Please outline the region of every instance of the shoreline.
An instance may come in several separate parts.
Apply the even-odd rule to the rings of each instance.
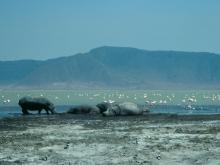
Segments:
[[[194,106],[192,107],[196,109],[188,109],[185,107],[181,105],[156,105],[152,106],[148,106],[148,107],[150,110],[150,114],[147,116],[156,115],[154,116],[161,115],[166,115],[164,116],[171,115],[190,116],[194,116],[215,115],[215,116],[220,114],[220,106],[218,105],[192,105]],[[0,106],[0,120],[4,118],[11,117],[19,117],[23,115],[21,111],[21,108],[17,105],[15,106]],[[60,114],[64,113],[69,109],[78,105],[57,105],[56,107],[56,111]],[[43,109],[42,116],[45,115],[45,111]],[[31,112],[33,115],[37,114],[37,112]]]
[[[114,120],[121,119],[128,120],[133,118],[134,119],[140,119],[145,120],[143,119],[150,120],[161,120],[159,119],[168,120],[174,120],[179,121],[177,120],[187,121],[191,121],[196,120],[194,121],[201,120],[220,120],[220,113],[211,113],[213,114],[207,113],[198,113],[190,114],[192,113],[187,114],[169,113],[164,113],[166,112],[161,113],[157,113],[153,112],[145,113],[141,115],[135,115],[115,116],[107,116],[107,117],[100,114],[69,114],[64,112],[60,112],[60,113],[55,114],[51,114],[47,115],[46,113],[39,114],[37,113],[26,115],[21,114],[23,113],[15,113],[19,116],[7,116],[0,118],[0,121],[5,120],[21,120],[31,118],[31,119],[38,118],[49,118],[54,119],[52,118],[61,119],[72,119],[89,120],[93,119],[106,120],[111,119],[109,120],[116,119]]]
[[[129,116],[105,117],[98,115],[84,115],[62,114],[54,115],[39,115],[21,116],[14,118],[5,118],[0,120],[0,164],[34,164],[40,164],[44,165],[53,164],[66,164],[70,165],[75,164],[129,164],[133,165],[140,164],[160,165],[167,164],[173,165],[178,164],[188,165],[193,164],[201,164],[216,165],[220,163],[220,147],[219,143],[220,137],[220,114],[216,115],[184,115],[162,114],[152,114],[140,116]]]

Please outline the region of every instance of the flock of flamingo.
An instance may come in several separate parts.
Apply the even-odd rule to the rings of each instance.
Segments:
[[[45,97],[49,96],[49,98],[53,102],[54,100],[55,104],[59,99],[62,103],[62,99],[65,100],[70,100],[71,102],[71,98],[74,102],[74,99],[79,98],[84,101],[89,103],[97,101],[98,102],[103,101],[112,103],[116,101],[131,101],[133,102],[145,104],[150,106],[159,105],[183,105],[188,109],[194,109],[193,105],[202,104],[220,104],[220,94],[208,94],[210,95],[204,94],[198,95],[191,93],[193,94],[185,94],[180,97],[173,93],[169,94],[162,94],[158,92],[148,94],[148,93],[137,94],[131,93],[122,93],[118,92],[114,93],[95,93],[79,92],[75,92],[77,93],[72,93],[64,95],[62,93],[62,97],[58,93],[57,95],[53,94],[42,93],[38,93],[38,97]],[[16,103],[16,101],[23,95],[19,94],[16,94],[16,97],[10,98],[9,97],[5,95],[1,95],[1,101],[3,106],[12,104],[12,102]],[[34,94],[29,94],[27,95],[31,96]],[[198,104],[198,96],[200,101]]]

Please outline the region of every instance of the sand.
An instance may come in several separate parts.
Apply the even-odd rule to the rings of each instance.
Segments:
[[[172,165],[176,164],[189,165],[193,164],[216,165],[220,165],[220,115],[204,116],[189,116],[163,115],[140,116],[124,117],[112,117],[72,115],[34,115],[30,116],[23,116],[15,118],[0,119],[0,164],[40,164],[44,165],[53,164],[68,165],[79,164],[83,165],[94,164],[112,164],[137,165],[135,164],[163,165],[167,164]]]

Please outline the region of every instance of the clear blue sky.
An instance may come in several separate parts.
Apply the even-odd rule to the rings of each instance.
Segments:
[[[220,53],[220,0],[0,0],[0,60],[29,59],[45,59],[71,55],[80,52],[86,52],[93,48],[105,45],[114,46],[127,46],[151,50],[171,50],[194,51],[202,51]]]

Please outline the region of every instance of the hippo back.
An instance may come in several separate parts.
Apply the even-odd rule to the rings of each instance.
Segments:
[[[143,114],[143,109],[139,108],[137,104],[130,102],[122,102],[124,103],[116,104],[108,108],[107,111],[103,112],[103,115],[106,116],[112,116],[127,115],[138,115]]]
[[[67,113],[74,114],[84,114],[93,113],[91,114],[95,113],[93,114],[99,113],[99,109],[96,107],[88,105],[80,105],[69,109],[67,112]]]
[[[54,110],[54,106],[53,103],[51,103],[48,99],[41,97],[34,97],[36,98],[30,97],[24,97],[20,99],[18,104],[22,107],[22,108],[31,110],[40,109],[48,109],[52,111]]]
[[[143,113],[143,110],[140,108],[139,108],[137,104],[130,102],[124,102],[120,104],[119,103],[120,110],[120,114],[123,115],[138,115]]]

